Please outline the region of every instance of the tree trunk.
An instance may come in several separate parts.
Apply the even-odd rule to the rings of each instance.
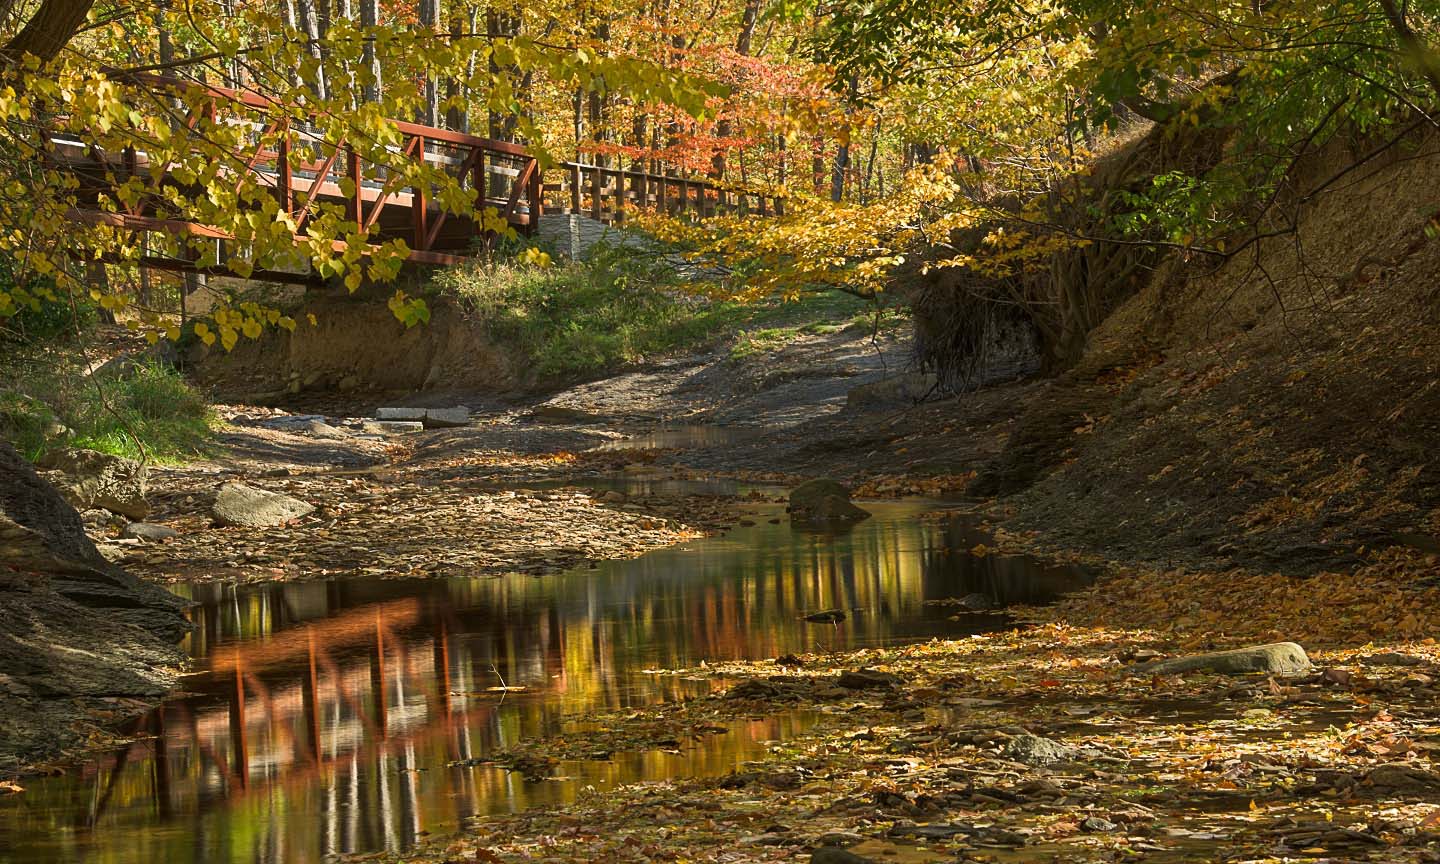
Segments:
[[[353,109],[358,103],[358,99],[354,84],[355,80],[352,66],[350,60],[344,60],[340,63],[344,79],[348,82],[346,86],[349,105]],[[335,11],[335,20],[354,21],[354,13],[351,0],[336,0]]]
[[[1402,49],[1418,67],[1436,93],[1440,98],[1440,62],[1436,58],[1432,50],[1408,24],[1403,10],[1398,8],[1394,0],[1379,0],[1381,5]]]
[[[362,66],[369,79],[362,87],[362,95],[365,102],[379,102],[383,93],[382,71],[374,46],[373,29],[379,25],[379,7],[378,0],[358,0],[360,22],[362,29],[368,30],[362,53]]]
[[[320,41],[322,36],[315,0],[298,0],[297,7],[299,22],[306,36],[308,53],[315,60],[317,67],[314,81],[310,82],[312,90],[320,101],[328,99],[328,83],[326,78]]]
[[[488,115],[489,137],[503,141],[513,141],[516,135],[517,119],[513,113],[504,113],[492,110]],[[520,22],[517,16],[498,13],[493,9],[488,9],[486,14],[487,30],[490,34],[498,34],[506,38],[518,36]],[[491,58],[489,67],[493,79],[507,79],[518,94],[518,82],[514,78],[520,71],[514,66],[502,67]]]
[[[741,56],[749,56],[755,29],[764,0],[747,0],[742,13],[741,24],[735,43],[735,52]],[[721,140],[712,159],[711,176],[717,179],[724,179],[727,168],[726,162],[727,156],[724,140],[733,135],[733,127],[730,118],[721,118],[716,125],[716,137]]]
[[[432,75],[427,74],[424,83],[424,105],[417,114],[417,122],[430,126],[439,126],[438,84]],[[438,30],[440,21],[439,0],[418,0],[418,21],[421,31],[434,35]]]
[[[95,0],[43,0],[39,8],[31,17],[24,28],[11,39],[0,51],[0,63],[15,63],[27,53],[45,62],[54,59],[73,37],[84,23]]]

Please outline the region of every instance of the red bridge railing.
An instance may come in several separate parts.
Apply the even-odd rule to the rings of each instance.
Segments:
[[[281,209],[295,222],[298,243],[322,202],[344,206],[345,216],[369,231],[372,242],[403,238],[410,249],[409,261],[446,265],[463,259],[486,230],[478,218],[459,218],[438,204],[438,184],[403,171],[406,163],[423,163],[445,175],[480,208],[494,208],[510,227],[527,234],[536,228],[543,208],[542,179],[537,160],[519,145],[403,121],[395,123],[402,137],[398,146],[384,148],[384,161],[362,155],[378,150],[373,142],[329,141],[320,131],[315,119],[275,118],[275,102],[256,93],[145,75],[130,78],[165,99],[200,88],[205,98],[183,100],[176,129],[199,135],[202,119],[212,127],[222,124],[248,127],[247,146],[230,153],[237,194],[250,178],[274,195]],[[234,237],[176,213],[164,194],[167,185],[191,193],[199,191],[175,176],[170,162],[156,169],[148,153],[131,149],[111,154],[56,132],[48,142],[51,164],[73,174],[79,181],[74,218],[139,231],[163,231],[224,240]],[[116,201],[116,187],[134,177],[141,177],[146,190],[119,209],[101,205],[104,197]]]

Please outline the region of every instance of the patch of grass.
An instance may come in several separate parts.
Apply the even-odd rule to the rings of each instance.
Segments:
[[[807,328],[793,327],[772,327],[752,331],[742,332],[730,347],[729,358],[732,362],[738,361],[775,351],[792,341],[803,332],[811,332]],[[837,325],[827,325],[834,326],[836,331],[844,328]]]
[[[136,365],[122,374],[85,377],[75,368],[53,367],[40,371],[33,369],[12,387],[0,392],[0,434],[28,458],[36,462],[53,448],[78,447],[135,458],[144,454],[154,461],[175,461],[207,453],[213,436],[212,414],[208,401],[174,369],[157,363]]]
[[[572,264],[543,267],[492,261],[453,268],[437,273],[428,290],[458,299],[467,309],[483,318],[496,339],[526,354],[539,379],[553,383],[610,373],[650,356],[707,348],[739,333],[748,347],[737,347],[742,353],[775,342],[782,345],[806,327],[844,328],[870,308],[866,301],[843,294],[815,294],[796,301],[767,300],[748,303],[712,298],[693,286],[681,285],[665,265],[649,258],[619,250],[588,265]]]
[[[212,437],[212,413],[208,401],[175,370],[155,362],[138,366],[129,375],[101,380],[81,389],[81,393],[90,393],[77,402],[69,418],[61,418],[73,431],[72,445],[114,454],[139,457],[141,444],[151,457],[165,461],[200,455],[205,452]]]

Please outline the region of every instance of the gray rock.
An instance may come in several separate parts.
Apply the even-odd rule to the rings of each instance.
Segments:
[[[1387,652],[1360,657],[1359,662],[1364,665],[1379,667],[1407,667],[1424,665],[1425,660],[1418,656],[1394,652]]]
[[[326,420],[323,415],[280,415],[272,417],[267,417],[252,421],[256,425],[288,431],[297,431],[306,427],[313,422]]]
[[[424,421],[428,409],[411,407],[381,407],[376,410],[375,419],[382,421]]]
[[[230,482],[221,485],[212,508],[212,513],[218,523],[225,526],[262,527],[277,526],[309,514],[315,509],[309,504],[289,496],[257,489],[238,482]]]
[[[971,835],[977,833],[977,829],[972,825],[964,823],[933,823],[925,825],[905,824],[896,824],[889,832],[890,837],[913,837],[924,840],[948,840],[961,835]]]
[[[1063,743],[1031,734],[1021,734],[1013,737],[1007,742],[1004,753],[1007,758],[1030,765],[1041,766],[1066,761],[1073,758],[1074,750]]]
[[[1308,671],[1312,666],[1303,648],[1294,642],[1281,642],[1270,644],[1176,658],[1137,665],[1130,668],[1130,674],[1169,675],[1196,672],[1208,672],[1222,674],[1266,673],[1271,674],[1295,674]]]
[[[858,521],[869,517],[869,513],[851,503],[848,490],[838,482],[828,478],[818,478],[800,485],[791,491],[789,498],[790,511],[793,519],[803,523],[822,523]]]
[[[136,539],[151,542],[158,542],[179,536],[179,532],[171,527],[158,524],[138,522],[128,524],[121,532],[121,536],[128,539]]]
[[[1417,790],[1440,788],[1440,776],[1416,766],[1394,763],[1379,765],[1367,773],[1365,780],[1369,785],[1380,788]]]
[[[604,422],[611,418],[593,412],[567,405],[550,403],[545,403],[532,409],[532,417],[537,420],[567,423],[580,423],[591,424]]]
[[[456,406],[449,408],[434,408],[426,409],[423,421],[425,428],[454,428],[468,426],[470,422],[470,412],[467,406]]]
[[[840,686],[849,689],[864,689],[891,688],[899,685],[904,682],[899,676],[889,673],[871,669],[860,669],[842,672],[835,682]]]
[[[935,391],[938,379],[932,373],[905,373],[860,385],[848,391],[846,398],[846,408],[855,411],[868,411],[910,406],[923,400]]]
[[[978,592],[969,594],[961,598],[956,605],[962,610],[978,612],[991,611],[995,609],[996,605],[992,599],[987,595]]]
[[[810,864],[875,864],[874,859],[861,856],[835,846],[821,846],[811,851]]]
[[[77,508],[100,508],[123,515],[134,520],[144,519],[150,509],[146,499],[147,471],[142,464],[133,460],[85,449],[64,450],[53,455],[49,461],[50,466],[61,472],[64,476],[55,483],[64,496]]]
[[[1109,833],[1119,830],[1119,825],[1113,822],[1098,816],[1090,816],[1083,820],[1080,827],[1084,831],[1088,833]]]
[[[816,841],[820,846],[837,847],[846,847],[861,844],[865,839],[862,835],[850,832],[838,831],[830,831],[819,836]]]
[[[422,431],[424,427],[424,423],[417,421],[378,420],[364,422],[362,427],[364,431],[374,434],[384,435],[403,434]]]
[[[348,431],[331,425],[323,420],[312,420],[305,426],[305,431],[312,437],[329,440],[346,439],[352,437]]]
[[[123,610],[144,630],[167,639],[178,639],[190,626],[181,611],[185,601],[148,582],[143,582],[106,561],[86,534],[79,514],[11,448],[0,442],[0,561],[20,570],[46,574],[46,589],[79,604],[114,615]]]

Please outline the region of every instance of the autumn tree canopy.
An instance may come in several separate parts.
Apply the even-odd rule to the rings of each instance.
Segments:
[[[935,265],[992,274],[1037,266],[1058,248],[1108,240],[1184,247],[1202,254],[1234,254],[1237,225],[1253,225],[1278,202],[1289,164],[1341,128],[1369,135],[1429,122],[1440,84],[1431,42],[1440,4],[1278,0],[972,0],[846,0],[817,4],[778,0],[589,0],[580,4],[351,0],[13,0],[1,4],[0,159],[5,160],[5,194],[0,197],[0,252],[16,260],[18,277],[0,290],[0,315],[81,287],[112,307],[130,305],[156,332],[174,334],[177,325],[137,303],[135,263],[155,250],[245,274],[305,255],[319,272],[351,284],[393,276],[405,251],[402,241],[376,244],[372,232],[335,206],[307,210],[298,254],[295,222],[237,155],[243,142],[300,125],[410,179],[430,171],[444,208],[483,220],[470,193],[445,194],[443,172],[395,158],[397,119],[520,143],[548,164],[565,159],[695,178],[783,195],[792,203],[784,219],[646,220],[644,228],[744,267],[743,293],[833,287],[869,295],[885,288],[895,269],[923,254]],[[164,187],[168,209],[233,237],[225,256],[195,237],[137,233],[69,219],[75,182],[41,158],[57,135],[105,153],[141,152],[188,182]],[[1153,125],[1172,137],[1215,128],[1233,129],[1222,165],[1161,166],[1082,226],[1060,213],[1095,159]],[[259,308],[226,310],[213,328],[227,339],[294,322]],[[259,94],[266,108],[242,123],[224,108],[200,110],[208,86]],[[118,210],[153,188],[139,175],[120,179],[107,206]],[[979,246],[954,247],[955,232],[989,224]],[[108,262],[117,278],[94,285],[97,261]],[[415,315],[411,300],[398,298],[397,315]]]

